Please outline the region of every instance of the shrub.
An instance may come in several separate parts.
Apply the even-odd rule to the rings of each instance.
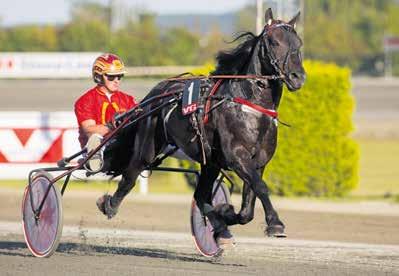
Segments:
[[[293,127],[289,128],[280,125],[279,130],[277,151],[265,171],[264,176],[272,192],[281,195],[339,196],[345,194],[357,185],[358,177],[359,149],[355,141],[350,137],[350,133],[353,129],[352,116],[354,105],[354,100],[351,94],[350,77],[349,69],[330,64],[307,61],[304,66],[307,73],[307,79],[302,89],[296,93],[290,93],[285,89],[279,109],[279,118],[283,121],[287,122]]]

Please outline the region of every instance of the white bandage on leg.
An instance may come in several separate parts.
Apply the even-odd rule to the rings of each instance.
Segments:
[[[104,147],[103,147],[97,151],[88,161],[88,168],[91,172],[95,173],[100,171],[102,169],[103,165],[103,155]],[[87,150],[87,154],[89,154],[101,144],[103,137],[98,134],[94,134],[90,136],[86,145]]]

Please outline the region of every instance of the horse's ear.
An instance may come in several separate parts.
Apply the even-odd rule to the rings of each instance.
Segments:
[[[294,27],[292,28],[296,28],[297,21],[299,21],[300,13],[299,11],[288,23],[289,24],[292,26]]]
[[[273,20],[273,14],[271,8],[268,8],[265,13],[265,21],[267,25],[271,25],[271,24]]]

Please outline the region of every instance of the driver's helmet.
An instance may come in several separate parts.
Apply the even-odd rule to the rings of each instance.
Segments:
[[[122,60],[116,55],[108,53],[106,53],[96,58],[96,59],[93,65],[92,70],[92,76],[95,83],[100,84],[104,84],[103,77],[105,75],[118,75],[125,74],[126,72],[124,64]]]

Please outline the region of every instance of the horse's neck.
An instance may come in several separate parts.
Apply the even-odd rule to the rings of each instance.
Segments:
[[[263,86],[263,84],[267,87],[259,87],[259,89],[254,89],[251,91],[252,95],[248,95],[249,97],[262,103],[267,108],[277,109],[278,108],[282,93],[282,83],[279,81],[265,80],[261,80]],[[263,68],[263,63],[261,62],[260,51],[261,47],[259,41],[254,47],[250,60],[247,66],[241,74],[248,75],[271,75],[272,71],[268,68]]]
[[[252,51],[251,56],[247,65],[243,73],[249,75],[262,75],[262,64],[260,60],[259,53],[260,46],[260,42],[258,42],[254,47],[254,48]]]

